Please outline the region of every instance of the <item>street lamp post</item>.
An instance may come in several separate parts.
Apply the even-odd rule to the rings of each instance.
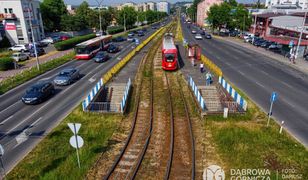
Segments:
[[[39,58],[38,58],[36,45],[35,44],[35,40],[32,24],[32,20],[30,10],[30,4],[31,0],[29,0],[28,6],[28,10],[29,22],[31,33],[32,38],[32,42],[34,49],[36,60],[37,69],[40,70]]]
[[[99,7],[99,14],[100,28],[100,36],[102,36],[102,28],[101,15],[101,7],[103,0],[100,1],[96,0],[97,3]]]
[[[126,22],[125,11],[123,11],[124,13],[124,30],[126,33]]]
[[[305,26],[305,23],[307,15],[307,11],[305,11],[304,19],[303,19],[301,32],[300,35],[297,46],[295,56],[296,60],[298,58],[299,48],[302,38],[303,31]]]

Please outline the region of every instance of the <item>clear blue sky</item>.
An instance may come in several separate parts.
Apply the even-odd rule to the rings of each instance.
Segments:
[[[145,2],[148,0],[103,0],[103,4],[106,5],[120,4],[126,2],[131,1],[136,3]],[[84,1],[82,0],[65,0],[63,1],[67,4],[79,5],[82,2]],[[258,1],[256,0],[236,0],[239,2],[244,3],[242,2],[246,3],[250,3]],[[96,1],[94,0],[87,0],[87,2],[91,5],[95,5],[96,3]],[[174,3],[180,0],[166,0],[171,3]],[[148,1],[152,1],[156,2],[161,0],[150,0]],[[260,1],[264,1],[266,0],[262,0]],[[101,0],[97,0],[99,1]]]

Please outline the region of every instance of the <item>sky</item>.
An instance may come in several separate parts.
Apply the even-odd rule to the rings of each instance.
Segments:
[[[103,0],[103,4],[106,5],[110,5],[119,4],[131,1],[136,3],[145,2],[148,0]],[[63,1],[67,4],[78,5],[84,0],[65,0]],[[237,0],[238,2],[243,3],[252,3],[258,1],[256,0]],[[96,0],[87,0],[90,5],[95,5],[96,3],[97,5]],[[178,1],[184,1],[182,0],[167,0],[168,2],[173,3],[177,2]],[[161,0],[150,0],[148,1],[152,1],[156,2]],[[266,0],[262,0],[260,1],[264,1]],[[100,1],[102,0],[97,0]],[[189,0],[185,0],[187,1]]]

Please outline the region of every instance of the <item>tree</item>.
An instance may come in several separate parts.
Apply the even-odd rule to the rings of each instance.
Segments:
[[[224,26],[229,26],[232,19],[231,14],[231,6],[227,3],[225,2],[219,5],[215,4],[214,5],[210,7],[210,9],[207,14],[208,14],[208,18],[207,19],[210,24],[211,24],[213,29],[216,28],[220,29],[219,30]]]
[[[235,27],[240,30],[244,30],[244,31],[248,29],[249,29],[250,25],[251,27],[252,22],[252,18],[249,14],[249,12],[245,9],[243,5],[238,5],[234,14],[234,17]]]
[[[61,18],[62,16],[67,14],[66,6],[65,5],[63,1],[64,0],[43,0],[43,1],[40,5],[41,12],[45,30],[48,31],[52,31],[61,30],[61,25],[60,27],[61,22]]]
[[[121,25],[124,25],[124,21],[125,19],[125,24],[127,28],[131,28],[135,24],[137,17],[137,13],[133,7],[125,7],[120,11],[119,12],[117,18],[116,18],[118,23]]]

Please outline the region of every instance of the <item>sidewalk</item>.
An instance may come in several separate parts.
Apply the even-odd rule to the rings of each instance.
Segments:
[[[5,71],[0,71],[0,82],[8,78],[16,75],[22,72],[31,68],[32,67],[36,66],[36,59],[34,58],[32,58],[29,60],[23,65],[18,69],[16,69]],[[62,51],[53,51],[40,57],[39,58],[39,63],[42,64],[54,59],[57,58],[61,57],[73,51],[73,49],[68,49],[70,50]]]
[[[302,72],[306,74],[308,74],[308,61],[307,61],[302,58],[297,58],[299,59],[295,60],[296,64],[291,63],[288,58],[285,57],[281,55],[270,51],[260,47],[257,47],[249,43],[244,43],[242,39],[240,39],[232,37],[226,37],[214,36],[215,38],[220,40],[229,42],[235,44],[256,52],[266,56],[270,58],[271,60],[275,60],[280,62],[293,68]]]

